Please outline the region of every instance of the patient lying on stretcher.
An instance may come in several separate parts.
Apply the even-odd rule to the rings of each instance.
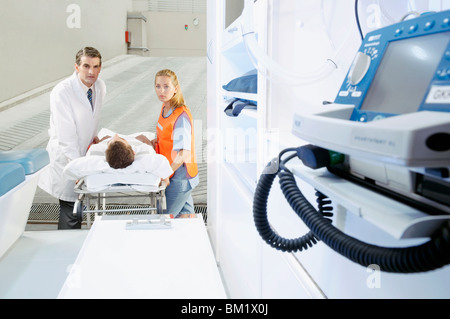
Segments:
[[[150,173],[164,181],[167,187],[169,184],[169,178],[173,171],[168,161],[164,156],[157,154],[152,147],[140,141],[144,135],[147,138],[153,138],[152,133],[145,132],[128,135],[120,135],[106,129],[102,129],[99,133],[100,142],[96,144],[91,145],[85,157],[79,158],[72,161],[66,166],[64,172],[69,178],[78,179],[91,175],[100,173],[120,175],[133,174]]]
[[[127,167],[131,165],[134,161],[136,152],[133,148],[129,141],[123,137],[120,137],[117,133],[112,137],[108,136],[103,138],[103,141],[107,141],[107,146],[105,152],[105,158],[107,162],[112,168],[117,169],[122,169]],[[168,177],[163,179],[167,187],[170,182]],[[141,142],[141,138],[145,135],[138,135],[135,139]],[[146,148],[147,143],[139,146],[143,146]]]

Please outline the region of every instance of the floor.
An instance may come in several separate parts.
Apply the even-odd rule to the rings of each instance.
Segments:
[[[199,166],[200,183],[193,191],[194,206],[206,208],[207,175],[206,168],[206,57],[148,57],[125,55],[104,62],[100,77],[105,81],[107,88],[107,94],[103,107],[99,126],[124,134],[146,131],[155,132],[161,104],[155,95],[153,86],[155,73],[162,69],[169,68],[176,72],[187,105],[191,110],[194,120],[197,159]],[[50,112],[49,107],[49,95],[54,83],[34,91],[33,95],[0,111],[0,150],[6,150],[40,148],[45,148],[48,140],[48,133]],[[43,230],[56,228],[54,213],[49,214],[49,208],[53,209],[57,205],[57,200],[37,187],[27,230]],[[42,217],[46,214],[51,217]]]

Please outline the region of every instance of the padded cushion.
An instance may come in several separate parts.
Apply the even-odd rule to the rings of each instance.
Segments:
[[[25,171],[26,175],[32,174],[38,171],[49,163],[49,157],[48,152],[44,149],[32,149],[30,150],[22,150],[4,151],[0,152],[0,163],[16,163],[22,165]]]
[[[19,164],[15,163],[0,163],[0,197],[6,193],[24,181],[25,181],[25,172],[23,166]]]
[[[93,192],[96,192],[107,189],[112,186],[118,186],[127,185],[130,190],[141,191],[147,192],[150,191],[158,191],[158,187],[160,182],[160,178],[150,173],[137,173],[125,174],[103,173],[90,175],[85,177],[85,181],[86,189]]]
[[[257,93],[257,74],[249,74],[232,80],[227,84],[222,86],[224,89],[228,91],[238,92],[251,93]]]

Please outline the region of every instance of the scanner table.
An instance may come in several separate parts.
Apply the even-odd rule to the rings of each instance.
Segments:
[[[200,298],[227,298],[219,273],[205,226],[201,214],[191,218],[169,219],[170,226],[145,227],[145,221],[134,222],[135,228],[130,216],[101,216],[96,219],[59,294],[58,298],[172,298],[182,299],[187,298],[193,299]]]

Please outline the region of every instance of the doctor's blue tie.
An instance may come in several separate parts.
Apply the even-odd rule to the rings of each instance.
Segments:
[[[87,96],[89,101],[91,105],[91,107],[93,107],[92,100],[92,89],[89,88],[87,92]]]

